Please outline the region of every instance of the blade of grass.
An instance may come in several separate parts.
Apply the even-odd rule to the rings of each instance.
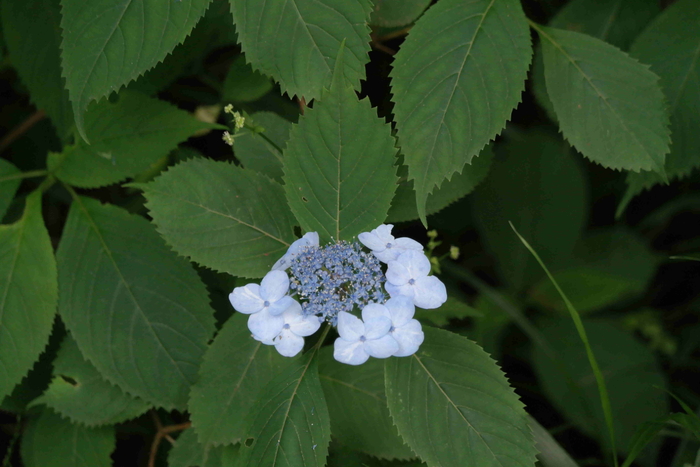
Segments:
[[[532,247],[519,233],[512,223],[509,223],[512,229],[523,244],[534,257],[543,269],[563,300],[573,320],[580,338],[584,345],[590,365],[595,376],[610,440],[614,466],[618,467],[617,453],[615,435],[610,401],[606,384],[594,354],[590,345],[586,331],[579,314],[552,275],[538,254]]]

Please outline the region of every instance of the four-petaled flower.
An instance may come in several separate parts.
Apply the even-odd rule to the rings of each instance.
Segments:
[[[399,344],[389,333],[393,325],[385,306],[374,303],[364,307],[362,314],[364,321],[346,312],[340,312],[338,316],[338,332],[340,336],[334,343],[334,358],[338,361],[352,365],[359,365],[367,361],[370,356],[377,358],[387,358],[395,354],[399,349]]]
[[[284,270],[288,268],[296,257],[302,252],[304,248],[319,247],[319,237],[317,232],[309,232],[301,238],[292,243],[283,257],[281,258],[273,265],[272,270]]]
[[[393,226],[392,224],[383,224],[370,232],[366,232],[358,234],[358,240],[371,250],[376,258],[385,263],[397,259],[400,254],[406,251],[411,250],[421,252],[423,251],[423,246],[415,240],[405,237],[395,238],[391,233]]]
[[[416,352],[424,340],[424,335],[421,325],[417,320],[413,318],[415,311],[415,307],[410,298],[403,296],[398,296],[389,299],[384,305],[388,311],[392,322],[392,326],[389,333],[399,344],[399,350],[392,356],[401,357],[410,356]]]
[[[438,308],[446,301],[447,297],[446,289],[443,283],[435,276],[428,276],[431,268],[429,259],[421,252],[409,250],[399,255],[397,259],[388,263],[385,288],[391,297],[405,296],[413,300],[415,306],[426,309]]]
[[[321,322],[315,315],[304,315],[300,304],[295,301],[293,305],[286,310],[281,316],[281,322],[268,322],[268,328],[270,331],[267,335],[276,333],[275,337],[271,339],[263,339],[254,333],[253,337],[258,340],[267,345],[274,345],[277,351],[282,355],[286,357],[292,357],[296,355],[303,349],[304,343],[304,338],[313,334],[320,328]]]

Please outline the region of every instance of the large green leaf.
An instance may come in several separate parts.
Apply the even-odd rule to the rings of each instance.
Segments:
[[[264,129],[262,132],[256,132],[247,128],[242,129],[234,141],[234,149],[236,158],[240,160],[245,168],[252,169],[281,182],[283,175],[283,165],[282,152],[289,137],[292,123],[279,115],[272,112],[258,112],[250,116],[253,124]]]
[[[600,369],[605,378],[610,400],[617,444],[623,450],[629,446],[639,424],[667,415],[669,408],[665,394],[656,387],[666,387],[665,377],[653,353],[628,333],[605,321],[592,320],[584,322],[592,349],[600,363]],[[570,319],[565,317],[560,319],[542,323],[540,330],[573,379],[579,386],[587,402],[585,406],[578,393],[570,390],[569,383],[562,375],[560,367],[552,361],[541,347],[534,347],[533,362],[540,381],[546,393],[558,409],[586,433],[599,439],[609,447],[609,439],[604,429],[605,421],[599,400],[598,389],[584,348]],[[586,413],[587,409],[593,409],[593,420]]]
[[[675,3],[667,9],[635,40],[630,53],[641,61],[650,64],[652,70],[660,76],[662,87],[670,106],[672,139],[671,151],[666,158],[665,166],[666,174],[670,179],[683,178],[700,166],[700,135],[698,131],[700,124],[700,50],[700,3],[693,0],[683,0]],[[637,174],[628,174],[628,189],[622,204],[622,210],[632,197],[656,184],[663,183],[663,179],[653,172],[644,172]]]
[[[193,159],[175,166],[145,187],[147,205],[160,233],[176,251],[205,266],[241,277],[262,277],[268,272],[275,261],[284,254],[294,238],[293,231],[294,220],[286,204],[282,186],[255,171],[242,169],[231,164],[202,159]]]
[[[329,414],[318,374],[317,359],[313,351],[305,355],[276,376],[264,389],[254,405],[256,411],[249,412],[246,421],[248,438],[240,447],[241,462],[236,467],[256,467],[260,466],[273,467],[325,467],[331,435]]]
[[[416,20],[432,1],[428,0],[374,0],[374,7],[370,19],[370,24],[382,27],[397,27],[406,25]]]
[[[453,176],[451,180],[445,182],[428,196],[426,204],[426,214],[430,215],[438,212],[472,192],[478,184],[482,182],[488,173],[494,154],[488,145],[471,164],[465,165],[461,173]],[[387,216],[387,222],[395,223],[418,219],[419,217],[415,199],[415,193],[413,189],[413,181],[405,181],[399,184],[390,209]],[[404,178],[406,174],[403,165],[399,170],[399,177]]]
[[[85,188],[93,188],[118,182],[146,170],[190,136],[200,130],[210,128],[218,128],[219,125],[206,123],[195,119],[187,113],[166,102],[137,93],[125,91],[119,94],[119,100],[115,103],[105,100],[91,105],[85,115],[85,131],[90,140],[90,145],[80,139],[75,146],[66,148],[62,154],[53,154],[49,156],[48,165],[58,178],[72,185]]]
[[[36,400],[33,404],[45,404],[61,416],[68,417],[71,421],[91,426],[120,423],[140,415],[148,409],[149,405],[141,399],[131,397],[119,388],[104,380],[95,367],[84,358],[74,340],[70,337],[66,337],[53,363],[53,380],[43,395]]]
[[[499,367],[479,346],[467,339],[446,331],[425,327],[425,340],[418,352],[410,357],[387,359],[385,369],[386,393],[390,412],[402,436],[416,453],[431,466],[449,467],[516,466],[534,466],[536,450],[524,408]]]
[[[41,192],[37,191],[27,197],[24,216],[13,224],[0,226],[0,400],[9,394],[13,388],[28,372],[48,342],[56,310],[58,294],[56,263],[50,237],[43,223],[41,205]]]
[[[193,429],[186,430],[177,438],[176,443],[169,453],[168,458],[168,467],[234,467],[233,461],[237,456],[238,446],[230,446],[209,447],[199,442],[196,434]]]
[[[0,221],[10,205],[21,182],[21,172],[11,163],[3,159],[0,159]]]
[[[407,459],[415,456],[400,437],[391,419],[387,406],[384,385],[384,362],[379,359],[371,359],[363,365],[354,367],[338,363],[333,357],[333,348],[329,346],[320,352],[319,374],[326,398],[331,419],[331,430],[334,439],[346,446],[383,459]]]
[[[145,0],[124,1],[117,3],[110,0],[97,0],[86,3],[80,0],[61,0],[61,27],[63,31],[62,52],[62,67],[78,130],[84,138],[88,138],[83,119],[83,112],[91,101],[98,100],[132,81],[164,59],[191,31],[208,6],[211,0],[183,0],[177,1]]]
[[[222,100],[227,103],[232,102],[253,102],[267,94],[274,86],[272,81],[267,77],[252,69],[250,65],[246,63],[244,56],[240,55],[232,62],[223,85],[222,96]]]
[[[318,232],[322,240],[349,240],[358,234],[375,228],[385,220],[396,187],[395,140],[391,134],[391,127],[378,118],[368,99],[358,100],[356,94],[340,75],[336,74],[330,90],[300,120],[299,124],[293,127],[284,153],[284,186],[289,206],[304,230]]]
[[[61,12],[60,0],[9,0],[2,2],[1,8],[2,20],[2,31],[12,62],[24,84],[30,92],[30,97],[37,107],[45,111],[57,130],[59,137],[64,140],[73,124],[73,114],[61,74],[60,52],[61,38],[61,30],[60,26]]]
[[[214,329],[214,319],[205,287],[187,261],[171,252],[146,219],[131,215],[119,208],[102,204],[92,199],[74,196],[57,255],[58,260],[60,293],[59,313],[83,354],[107,380],[118,385],[128,393],[165,408],[185,408],[190,385],[194,383],[201,358]]]
[[[468,2],[460,0],[442,0],[428,10],[416,23],[395,58],[392,74],[392,89],[395,105],[394,110],[400,144],[409,170],[409,179],[414,180],[418,212],[425,223],[425,205],[428,195],[456,172],[460,172],[503,128],[512,111],[520,101],[532,53],[528,28],[519,0],[479,0]]]
[[[634,232],[621,228],[599,231],[583,239],[576,245],[572,257],[561,261],[559,267],[553,273],[556,280],[565,292],[576,309],[581,313],[596,311],[629,297],[644,292],[656,269],[658,261],[643,240]],[[551,281],[545,277],[535,284],[530,291],[531,297],[544,307],[564,313],[568,310]]]
[[[243,51],[254,68],[279,81],[283,92],[309,100],[320,97],[322,89],[330,84],[337,56],[343,42],[347,50],[343,57],[343,74],[355,89],[359,89],[360,79],[364,79],[364,66],[368,62],[369,42],[369,29],[366,23],[371,9],[371,2],[367,0],[274,0],[263,2],[243,0],[230,0],[232,12]]]
[[[547,93],[552,103],[563,134],[572,145],[586,157],[606,167],[633,171],[652,170],[663,172],[664,158],[669,149],[668,111],[658,81],[658,77],[646,67],[615,47],[595,38],[583,34],[535,25],[540,37],[543,50]]]
[[[294,360],[280,356],[273,347],[264,345],[251,337],[247,325],[247,315],[235,314],[223,327],[206,353],[201,366],[197,383],[193,386],[188,406],[194,430],[202,444],[227,444],[236,443],[246,436],[244,429],[244,419],[252,409],[257,409],[252,403],[273,377],[284,369]]]
[[[43,409],[40,413],[29,420],[22,438],[21,449],[22,459],[26,467],[112,467],[112,462],[110,456],[115,447],[116,442],[114,426],[91,428],[72,423],[47,409]]]
[[[515,290],[520,290],[541,276],[541,271],[527,251],[522,246],[508,225],[509,220],[533,243],[546,261],[563,258],[570,254],[585,224],[586,218],[586,184],[583,172],[568,145],[556,135],[544,131],[530,130],[523,135],[516,134],[497,149],[497,157],[486,180],[479,186],[472,197],[474,214],[481,238],[496,260],[499,271]]]

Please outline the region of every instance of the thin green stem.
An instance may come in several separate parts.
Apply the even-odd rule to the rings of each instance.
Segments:
[[[13,180],[29,178],[40,177],[48,175],[50,171],[44,170],[33,170],[35,171],[30,171],[18,173],[0,177],[0,183],[1,183]]]
[[[8,446],[6,454],[3,460],[2,467],[11,467],[11,460],[15,445],[19,439],[22,429],[21,430],[22,422],[21,415],[18,415],[16,423],[16,427],[11,440]]]

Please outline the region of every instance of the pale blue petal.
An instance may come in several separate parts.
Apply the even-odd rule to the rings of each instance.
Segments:
[[[392,325],[390,317],[386,316],[380,316],[370,320],[364,322],[365,331],[364,335],[367,340],[378,339],[386,335],[390,330]]]
[[[376,235],[384,244],[391,242],[395,239],[391,232],[393,228],[393,224],[382,224],[371,232]]]
[[[303,349],[304,343],[303,337],[299,337],[289,330],[285,329],[274,340],[275,349],[283,356],[288,357],[294,357]]]
[[[342,311],[338,314],[337,329],[340,336],[347,341],[355,341],[359,340],[360,336],[364,335],[365,327],[363,323],[360,319],[349,313]]]
[[[284,317],[285,319],[285,325],[289,325],[289,329],[298,336],[305,337],[313,334],[321,327],[321,322],[317,316],[313,315],[302,315],[300,306],[299,313],[289,311],[285,313]]]
[[[415,311],[415,307],[411,298],[406,296],[399,295],[397,296],[392,296],[384,305],[389,311],[393,326],[396,327],[402,326],[409,322],[413,318]]]
[[[284,320],[282,316],[272,316],[265,308],[263,310],[250,316],[248,320],[248,327],[250,331],[262,341],[266,341],[271,340],[278,336],[282,330],[284,325]]]
[[[426,309],[434,309],[440,307],[447,299],[447,295],[445,286],[436,276],[429,276],[418,279],[415,284],[413,302],[418,307]]]
[[[409,298],[413,301],[414,293],[414,286],[410,285],[406,283],[406,284],[400,286],[396,286],[388,282],[385,283],[385,288],[392,298],[395,297],[404,296]]]
[[[253,334],[252,333],[252,337],[256,340],[266,345],[272,345],[274,344],[274,340],[272,339],[262,339],[259,337]]]
[[[386,243],[381,240],[378,236],[373,233],[364,232],[358,235],[358,239],[361,243],[374,252],[378,251],[382,251],[386,248]]]
[[[247,284],[246,286],[240,287],[236,287],[229,296],[230,302],[236,311],[245,314],[250,314],[259,312],[263,308],[264,303],[259,294],[260,285],[256,284]]]
[[[392,242],[393,248],[400,249],[401,251],[412,250],[418,251],[422,253],[423,251],[423,246],[418,242],[410,238],[406,237],[395,238],[394,242]]]
[[[289,288],[289,279],[286,273],[281,270],[273,270],[265,275],[261,282],[260,289],[260,296],[262,299],[271,303],[280,299],[286,295]]]
[[[396,260],[403,250],[397,249],[392,246],[381,251],[373,251],[374,256],[380,261],[388,264],[390,262]]]
[[[388,264],[387,271],[385,275],[387,280],[387,284],[391,284],[396,286],[400,286],[406,284],[411,278],[409,271],[405,265],[398,260],[394,261],[390,261]],[[407,252],[403,254],[407,254]]]
[[[354,365],[359,365],[365,362],[369,359],[369,356],[365,350],[362,342],[358,341],[348,341],[342,338],[337,338],[334,344],[334,357],[338,362]]]
[[[287,295],[276,301],[270,304],[268,308],[269,313],[276,316],[281,314],[291,307],[295,307],[295,304],[299,306],[299,310],[301,311],[301,306],[292,297]]]
[[[406,250],[398,257],[396,261],[405,267],[408,271],[408,277],[416,280],[428,275],[431,269],[431,265],[429,260],[425,254],[421,251],[411,250]]]
[[[365,340],[364,345],[364,349],[369,355],[375,358],[387,358],[395,354],[399,349],[399,345],[395,339],[390,335],[386,335],[378,339]]]
[[[394,330],[391,334],[398,344],[400,348],[392,355],[399,357],[404,357],[414,354],[422,343],[424,339],[424,334],[420,324],[417,320],[413,319],[404,325],[396,328]]]
[[[317,232],[309,232],[301,238],[292,243],[284,256],[281,258],[273,265],[272,270],[282,270],[286,269],[290,266],[293,259],[296,258],[304,247],[319,247],[319,238]]]
[[[384,305],[376,303],[370,303],[363,308],[362,313],[362,318],[366,323],[370,320],[379,318],[384,317],[391,319],[391,316],[388,309]]]

